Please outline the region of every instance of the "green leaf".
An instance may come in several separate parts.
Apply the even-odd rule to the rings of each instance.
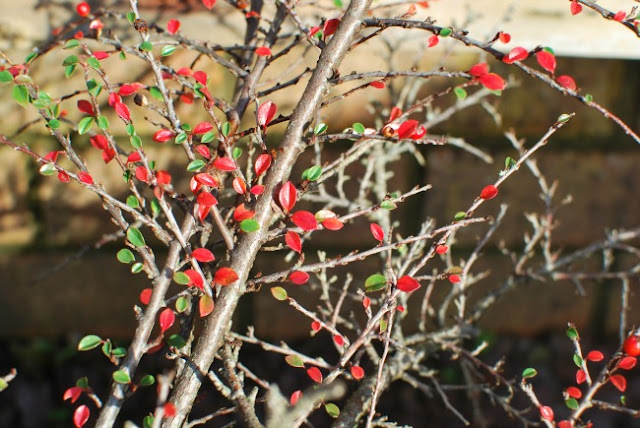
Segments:
[[[126,354],[126,349],[122,347],[118,347],[118,348],[113,349],[111,353],[113,357],[114,356],[120,358],[125,356]]]
[[[130,207],[136,209],[140,207],[139,201],[137,197],[134,195],[129,195],[126,200],[126,204]]]
[[[124,249],[119,250],[116,256],[118,261],[124,264],[129,264],[135,261],[135,257],[133,253],[133,252],[126,248],[122,248]]]
[[[328,126],[324,123],[318,123],[315,128],[314,131],[314,135],[320,135],[326,132],[328,128]]]
[[[226,122],[222,124],[221,129],[223,136],[228,136],[230,132],[230,123],[228,122]]]
[[[358,134],[364,134],[365,130],[365,126],[361,123],[357,122],[352,125],[353,131]]]
[[[153,216],[156,217],[158,216],[161,210],[161,208],[159,202],[155,197],[151,202],[151,208]]]
[[[388,200],[381,202],[380,207],[383,209],[389,210],[393,210],[397,208],[397,205],[393,202],[389,200]]]
[[[25,64],[28,64],[32,62],[38,55],[38,53],[36,52],[32,52],[31,54],[27,55],[27,56],[24,61]]]
[[[59,129],[61,125],[60,121],[56,119],[51,119],[48,123],[49,128],[50,128],[54,130]]]
[[[0,391],[2,391],[8,388],[8,382],[1,378],[0,379]]]
[[[133,148],[138,149],[142,148],[142,141],[140,137],[136,135],[134,135],[130,137],[130,144],[131,144]]]
[[[340,413],[340,409],[339,408],[336,404],[332,403],[329,403],[325,404],[325,411],[333,418],[338,418]]]
[[[211,141],[215,138],[215,134],[213,130],[204,134],[201,138],[201,143],[207,143]]]
[[[187,285],[190,283],[190,279],[184,272],[178,271],[179,272],[175,272],[173,276],[173,280],[177,283],[183,285]]]
[[[322,172],[322,168],[319,166],[313,166],[307,170],[307,175],[306,179],[309,181],[314,181],[318,179],[321,176]]]
[[[108,340],[104,342],[101,348],[102,352],[105,356],[110,357],[112,349],[112,345],[110,341],[111,340]]]
[[[176,136],[175,140],[175,144],[180,144],[187,140],[187,136],[188,137],[186,133],[180,133]]]
[[[141,247],[146,245],[143,235],[138,228],[134,227],[130,227],[127,231],[127,238],[134,246]]]
[[[272,292],[273,297],[280,301],[285,301],[288,297],[288,295],[285,289],[281,287],[277,286],[276,287],[272,287],[270,291]]]
[[[565,404],[568,408],[572,410],[576,410],[579,406],[579,405],[578,401],[574,398],[568,398],[565,402]]]
[[[66,66],[64,72],[65,77],[67,78],[71,77],[74,73],[76,69],[76,66],[74,65],[70,65],[72,66]]]
[[[171,45],[167,45],[163,47],[161,51],[161,56],[165,57],[168,56],[172,55],[175,51],[176,50],[176,46]]]
[[[564,123],[568,122],[571,118],[571,115],[567,114],[562,114],[558,117],[557,122],[560,123]]]
[[[94,80],[95,79],[90,79],[92,80],[87,81],[87,87],[89,91],[94,97],[98,97],[102,90],[102,85]]]
[[[143,269],[144,266],[142,262],[137,262],[133,264],[131,268],[131,273],[135,274],[140,273]]]
[[[122,50],[119,54],[119,58],[122,60],[126,60],[126,53],[123,51]]]
[[[5,70],[0,72],[0,83],[8,83],[13,81],[13,76],[9,71]]]
[[[368,277],[365,281],[365,292],[372,292],[384,289],[387,284],[387,280],[384,275],[377,273]]]
[[[178,334],[173,334],[167,339],[167,343],[168,345],[179,349],[183,347],[187,344],[184,338]]]
[[[136,133],[135,127],[132,123],[128,123],[126,126],[126,130],[128,135],[131,136],[135,135]]]
[[[82,135],[86,133],[89,132],[93,124],[93,117],[89,116],[88,116],[81,119],[78,124],[78,132],[81,136]]]
[[[466,212],[462,211],[458,211],[454,216],[454,221],[460,221],[466,218]]]
[[[254,232],[260,229],[260,225],[259,224],[256,220],[252,219],[245,219],[240,223],[240,227],[243,232],[249,233]]]
[[[467,97],[467,93],[465,89],[461,87],[455,87],[453,91],[454,91],[454,93],[459,100],[463,100]]]
[[[286,363],[293,367],[295,367],[299,368],[304,367],[304,363],[301,358],[297,355],[287,355],[285,358]]]
[[[589,103],[593,101],[593,96],[590,94],[586,94],[584,97],[586,102]]]
[[[566,334],[570,340],[575,340],[579,339],[578,331],[574,328],[576,327],[570,327],[566,330]]]
[[[505,169],[510,169],[516,165],[516,161],[512,158],[511,157],[507,157],[505,160]]]
[[[525,368],[522,373],[522,377],[523,379],[527,379],[535,377],[538,373],[536,369],[532,368]]]
[[[93,349],[97,347],[102,343],[102,339],[96,335],[87,335],[82,338],[78,344],[77,350],[81,351],[85,351]]]
[[[388,321],[385,319],[381,319],[380,322],[380,333],[384,333],[386,330],[388,326]]]
[[[136,16],[134,12],[128,12],[127,15],[127,20],[131,23],[129,24],[133,24],[136,18]]]
[[[54,164],[52,163],[45,163],[40,167],[39,171],[41,175],[46,176],[50,176],[57,172]]]
[[[12,96],[15,101],[19,104],[24,107],[26,107],[29,102],[29,94],[28,90],[25,86],[21,85],[15,85],[12,91]]]
[[[182,296],[176,300],[175,306],[178,313],[181,313],[185,311],[188,307],[188,300],[186,297]]]
[[[139,50],[144,51],[148,51],[146,52],[152,51],[153,47],[153,46],[150,41],[145,41],[139,45]]]
[[[152,428],[154,424],[154,418],[152,415],[148,415],[144,417],[143,422],[143,428]]]
[[[154,385],[153,384],[155,383],[155,379],[154,376],[150,375],[146,375],[140,380],[139,385],[143,387]]]
[[[198,171],[206,165],[205,161],[204,161],[200,159],[197,159],[190,162],[187,167],[187,171],[192,172]]]
[[[149,89],[149,91],[152,97],[160,101],[163,101],[163,98],[161,90],[158,87],[154,86]]]
[[[122,370],[119,370],[114,372],[112,376],[114,381],[117,383],[122,384],[130,384],[131,382],[131,378],[130,380],[129,374]]]
[[[442,28],[439,33],[439,36],[443,37],[447,37],[451,35],[452,31],[452,29],[450,28]]]
[[[82,377],[77,380],[75,386],[82,388],[88,388],[89,386],[89,382],[87,377]]]
[[[78,62],[78,57],[75,55],[70,55],[65,58],[62,63],[63,66],[69,66],[76,65]]]
[[[582,368],[583,366],[583,359],[578,354],[574,354],[573,356],[573,360],[575,364],[578,368]]]
[[[79,46],[80,42],[76,39],[69,39],[64,45],[63,49],[71,49],[76,47]]]
[[[236,160],[242,155],[243,151],[238,147],[234,147],[233,151],[232,152],[232,157],[235,161]]]
[[[97,70],[101,69],[101,65],[99,60],[96,58],[92,56],[87,59],[87,64],[91,67]]]

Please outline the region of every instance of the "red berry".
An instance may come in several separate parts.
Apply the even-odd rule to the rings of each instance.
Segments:
[[[640,355],[640,338],[635,335],[631,335],[626,338],[623,346],[624,352],[628,355],[636,357]]]
[[[76,8],[77,12],[81,17],[85,17],[89,15],[91,11],[89,4],[86,2],[82,2],[78,4]]]

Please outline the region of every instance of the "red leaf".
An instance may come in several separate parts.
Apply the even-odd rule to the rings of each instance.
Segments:
[[[302,392],[301,390],[297,390],[293,392],[290,397],[290,405],[293,406],[295,405],[302,396]]]
[[[322,221],[322,226],[326,229],[336,231],[341,229],[345,226],[343,222],[336,218],[326,218],[326,219]]]
[[[127,163],[133,163],[141,161],[141,156],[139,152],[137,151],[135,151],[130,154],[127,159]]]
[[[218,202],[216,198],[211,193],[207,192],[202,192],[198,195],[197,199],[197,203],[202,206],[210,207],[217,204]]]
[[[480,197],[481,198],[485,200],[489,200],[492,199],[497,196],[498,192],[498,189],[493,185],[489,185],[485,187],[481,190]]]
[[[498,90],[500,91],[504,89],[506,85],[504,79],[500,76],[494,73],[486,73],[488,74],[481,75],[478,79],[479,82],[489,90]]]
[[[572,387],[568,387],[565,391],[568,396],[576,399],[580,399],[582,397],[582,393],[580,389],[574,386],[570,386]]]
[[[257,116],[258,120],[258,124],[262,127],[267,126],[271,121],[275,115],[277,111],[277,105],[271,101],[268,101],[259,106]]]
[[[215,260],[215,257],[211,251],[205,248],[199,248],[192,251],[192,257],[199,262],[204,263],[210,262]]]
[[[289,213],[294,206],[296,202],[297,198],[297,189],[290,181],[286,181],[281,187],[278,194],[278,198],[280,205],[285,213]]]
[[[320,370],[316,367],[310,367],[307,371],[308,376],[315,382],[318,383],[322,383],[323,377],[323,376]]]
[[[381,89],[385,88],[386,85],[385,84],[383,81],[374,81],[370,83],[370,86],[375,87],[373,88]]]
[[[402,115],[402,110],[396,106],[393,106],[390,112],[389,122],[391,122],[393,121]]]
[[[209,296],[205,295],[200,297],[199,302],[199,307],[200,317],[203,318],[210,314],[213,310],[215,305],[213,299]]]
[[[203,5],[208,9],[211,10],[215,4],[216,2],[216,0],[202,0]]]
[[[116,102],[115,105],[114,110],[115,108],[116,113],[120,118],[126,122],[130,122],[131,120],[130,113],[128,108],[124,103],[120,102]]]
[[[478,63],[471,67],[471,68],[468,73],[475,77],[479,77],[483,75],[488,74],[489,71],[488,66],[486,63]]]
[[[168,402],[164,404],[163,409],[164,416],[165,418],[169,418],[174,417],[177,413],[174,403]],[[205,1],[207,0],[202,0]]]
[[[139,180],[146,183],[149,183],[149,177],[147,168],[141,165],[135,168],[135,177]]]
[[[362,301],[363,306],[365,310],[369,308],[371,301],[369,297],[365,296]]]
[[[351,367],[350,372],[354,379],[359,380],[363,378],[365,373],[361,366],[357,366],[359,365],[355,365]]]
[[[624,392],[626,389],[627,385],[627,381],[625,377],[621,375],[618,374],[610,376],[610,380],[614,387],[618,389],[620,392]]]
[[[511,35],[509,33],[505,33],[501,31],[498,36],[500,41],[505,44],[509,43],[511,39]]]
[[[556,60],[555,56],[551,53],[544,50],[536,52],[536,58],[541,67],[550,72],[550,73],[554,73],[556,68]]]
[[[541,417],[546,420],[551,421],[553,421],[554,417],[554,413],[552,409],[548,406],[541,406],[539,409]]]
[[[160,129],[154,133],[153,138],[152,136],[153,141],[160,143],[163,143],[173,138],[175,134],[171,131],[166,129]]]
[[[94,183],[92,176],[88,173],[83,171],[81,171],[78,173],[78,177],[81,182],[84,183],[88,185],[93,185]]]
[[[296,232],[292,231],[288,231],[285,235],[285,241],[288,247],[292,250],[300,254],[301,254],[302,244],[301,245],[301,240],[299,236]]]
[[[430,36],[427,41],[427,45],[428,47],[432,47],[436,46],[439,42],[439,38],[438,36],[434,34],[435,35]]]
[[[563,87],[570,90],[575,91],[577,90],[577,86],[573,78],[567,75],[562,75],[557,77],[557,82]]]
[[[158,185],[169,185],[171,182],[172,177],[168,171],[162,170],[156,172],[156,178]]]
[[[195,181],[203,185],[211,187],[216,187],[219,185],[216,179],[211,175],[207,173],[199,173],[194,176]]]
[[[503,62],[510,64],[516,61],[520,61],[525,59],[528,57],[529,53],[527,50],[521,47],[517,47],[513,49],[503,58]]]
[[[460,276],[456,274],[453,274],[448,276],[448,280],[453,284],[459,283],[461,280]]]
[[[382,227],[375,223],[371,223],[370,226],[370,230],[374,238],[380,242],[384,241],[384,232],[382,228]]]
[[[401,291],[406,292],[410,292],[415,290],[420,287],[420,283],[412,277],[405,275],[398,279],[397,284],[397,288]]]
[[[88,420],[90,416],[90,412],[89,408],[85,405],[81,405],[74,411],[73,422],[76,428],[81,428],[85,425]]]
[[[87,114],[91,116],[94,116],[94,111],[92,106],[90,102],[86,100],[82,99],[81,99],[77,101],[77,106],[80,111]]]
[[[622,358],[618,364],[617,367],[624,370],[629,370],[636,366],[637,360],[635,357],[629,356],[625,356],[627,357]]]
[[[209,147],[205,145],[201,144],[197,146],[196,145],[195,151],[199,153],[202,156],[207,159],[210,159],[211,155],[211,153]]]
[[[401,139],[409,138],[416,132],[419,121],[415,120],[408,120],[403,122],[398,129],[398,137]]]
[[[252,218],[255,214],[254,211],[248,210],[245,206],[244,204],[239,204],[234,211],[233,217],[234,221],[239,223],[240,222],[246,219]]]
[[[577,384],[581,384],[586,381],[586,374],[584,370],[581,369],[576,372],[576,382]]]
[[[174,19],[170,19],[167,24],[167,31],[172,35],[176,34],[178,31],[180,27],[181,23],[179,20]]]
[[[318,225],[315,216],[311,213],[307,211],[298,211],[291,216],[291,220],[296,226],[300,227],[303,231],[308,231],[317,229]]]
[[[232,183],[234,189],[238,194],[242,194],[246,193],[246,185],[244,181],[241,177],[235,177]]]
[[[69,398],[71,403],[75,403],[77,400],[81,395],[83,391],[83,388],[76,386],[67,389],[64,393],[63,397],[63,401],[67,401]]]
[[[414,140],[418,140],[425,136],[427,131],[425,127],[421,125],[417,128],[416,132],[410,137]]]
[[[184,68],[181,68],[175,73],[181,76],[185,76],[187,77],[192,75],[193,73],[191,69],[186,67],[182,67]],[[205,76],[205,80],[206,82],[206,78]]]
[[[189,284],[191,286],[195,286],[195,287],[200,289],[204,289],[204,281],[201,275],[196,271],[192,269],[188,269],[184,271],[184,274],[188,276],[190,281]]]
[[[575,1],[572,1],[571,4],[570,8],[571,14],[575,16],[575,15],[579,14],[582,10],[582,5]]]
[[[45,160],[55,163],[60,153],[65,153],[62,151],[50,151],[52,152],[48,152],[44,157]]]
[[[147,288],[142,290],[139,297],[142,304],[147,305],[149,304],[152,295],[152,291],[154,291],[150,288]]]
[[[320,331],[321,327],[322,327],[320,322],[316,321],[313,321],[311,324],[311,328],[316,332]]]
[[[204,134],[208,132],[213,129],[213,125],[208,122],[202,122],[195,126],[193,130],[193,134],[198,135]]]
[[[223,286],[227,286],[238,280],[238,276],[236,272],[232,268],[226,267],[221,267],[215,274],[214,278],[214,282]]]
[[[263,46],[255,49],[255,53],[259,56],[268,56],[272,55],[272,53],[269,47],[265,46]]]
[[[175,315],[172,309],[166,308],[160,313],[159,320],[159,324],[162,334],[171,327],[175,321]]]
[[[57,177],[59,180],[60,181],[64,183],[68,183],[70,181],[70,177],[69,176],[66,172],[61,170],[61,171],[58,172]]]
[[[120,96],[128,96],[134,94],[139,89],[139,85],[129,84],[124,84],[120,87],[119,92],[118,92]]]
[[[558,422],[557,425],[558,428],[574,428],[573,424],[569,421],[568,420],[565,420]]]
[[[340,23],[340,19],[330,19],[325,22],[323,29],[323,33],[325,37],[327,37],[335,33]]]
[[[595,350],[591,350],[586,357],[586,359],[590,361],[597,362],[601,361],[605,358],[602,352]]]
[[[90,142],[92,146],[100,150],[108,149],[109,145],[108,141],[106,137],[102,135],[96,135],[92,137],[90,137]]]
[[[230,158],[226,157],[221,157],[223,158],[218,158],[213,162],[213,166],[218,169],[224,171],[232,171],[236,169],[236,165],[234,161]]]
[[[208,77],[205,72],[201,71],[197,71],[193,73],[193,75],[194,79],[199,83],[204,86],[206,86],[208,78]]]
[[[299,271],[293,271],[289,276],[289,280],[295,284],[297,285],[301,285],[305,283],[309,280],[309,274],[305,272]]]
[[[261,195],[264,191],[264,186],[262,185],[257,184],[252,187],[251,186],[250,193],[256,196]]]
[[[627,15],[626,12],[622,11],[618,11],[613,17],[614,20],[619,22],[623,22],[625,19]]]
[[[259,176],[266,172],[271,165],[272,160],[271,155],[264,153],[266,154],[262,154],[256,159],[254,167],[255,168],[256,176]]]
[[[340,335],[334,335],[333,338],[334,342],[339,346],[343,346],[344,344],[344,338]]]
[[[448,247],[444,245],[438,245],[435,250],[437,254],[442,255],[447,253],[448,249]]]

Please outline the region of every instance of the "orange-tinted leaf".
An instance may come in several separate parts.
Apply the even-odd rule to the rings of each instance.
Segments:
[[[335,231],[338,230],[342,229],[344,227],[344,223],[340,220],[336,218],[327,218],[322,221],[322,226],[326,229]]]
[[[238,280],[238,276],[236,272],[232,268],[228,267],[223,267],[217,270],[214,277],[214,282],[223,286],[227,286]]]
[[[183,273],[189,277],[189,285],[200,289],[204,289],[204,280],[200,274],[201,273],[199,273],[193,269],[188,269],[184,271],[185,272]]]
[[[207,295],[204,295],[200,297],[199,302],[199,307],[200,317],[204,318],[212,312],[214,308],[214,303],[213,298]]]
[[[175,315],[172,309],[166,308],[160,313],[159,320],[159,325],[162,333],[163,333],[172,326],[175,321]]]
[[[365,373],[361,366],[357,366],[359,365],[355,365],[351,367],[350,372],[354,379],[359,380],[363,378]]]
[[[296,232],[292,231],[288,231],[285,235],[285,242],[290,249],[300,254],[301,254],[301,251],[302,247],[301,240],[299,236]]]
[[[244,181],[241,177],[235,177],[233,181],[232,185],[234,189],[238,194],[242,194],[246,193],[246,185]]]

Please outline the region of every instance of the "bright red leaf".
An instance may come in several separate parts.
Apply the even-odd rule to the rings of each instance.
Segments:
[[[79,171],[81,172],[78,172],[78,177],[81,182],[88,185],[93,185],[94,183],[94,181],[92,177],[89,173],[83,171]]]
[[[90,142],[92,146],[100,150],[108,149],[109,145],[108,141],[106,137],[102,135],[96,135],[92,137],[90,137]]]
[[[582,393],[580,389],[574,386],[570,386],[572,387],[568,387],[565,391],[568,396],[576,399],[580,399],[582,397]]]
[[[548,406],[540,406],[539,410],[542,418],[549,421],[553,421],[554,419],[554,413],[552,409]]]
[[[189,279],[189,286],[193,286],[200,289],[204,289],[204,280],[202,276],[202,275],[193,269],[188,269],[184,271],[184,273]]]
[[[341,229],[344,227],[344,223],[340,220],[336,218],[327,218],[322,221],[322,225],[325,229],[330,230],[336,231]]]
[[[374,238],[380,242],[384,241],[384,232],[382,228],[382,227],[375,223],[371,223],[370,226],[370,230]]]
[[[266,172],[271,165],[272,160],[271,155],[270,155],[266,153],[265,154],[261,154],[256,160],[254,165],[255,173],[256,171],[256,176],[259,176]]]
[[[596,350],[592,350],[587,354],[586,359],[593,362],[598,362],[603,360],[604,356],[602,352]]]
[[[209,147],[203,144],[201,144],[196,146],[195,151],[205,158],[210,160],[211,154]]]
[[[153,141],[160,143],[163,143],[173,138],[175,134],[171,131],[166,129],[160,129],[154,133],[153,138],[152,136]]]
[[[581,384],[586,381],[586,373],[584,370],[580,369],[576,372],[576,382],[577,384]]]
[[[247,209],[243,203],[239,205],[238,205],[234,211],[233,217],[234,221],[239,223],[240,222],[246,219],[252,218],[255,214],[254,211]]]
[[[624,356],[620,361],[617,366],[619,368],[625,370],[629,370],[636,366],[637,360],[635,357],[629,356]]]
[[[510,64],[516,61],[521,61],[527,58],[529,54],[529,52],[525,49],[521,47],[517,47],[513,49],[503,58],[503,62]]]
[[[343,346],[344,344],[344,338],[340,335],[334,335],[333,338],[334,342],[339,346]]]
[[[572,1],[570,7],[571,14],[575,16],[575,15],[579,14],[582,10],[582,5],[575,1]]]
[[[213,162],[213,166],[218,169],[224,171],[232,171],[236,169],[236,165],[234,161],[230,158],[226,157],[221,157],[223,158],[218,158]]]
[[[159,324],[162,334],[167,330],[174,324],[175,320],[175,315],[172,309],[166,308],[160,313],[159,320]]]
[[[277,111],[277,105],[271,101],[268,101],[259,106],[257,114],[258,124],[262,127],[266,127],[271,121],[275,115]]]
[[[311,326],[312,330],[316,332],[320,331],[321,327],[322,327],[320,322],[316,321],[313,321],[311,324]]]
[[[198,135],[204,134],[212,130],[214,126],[210,123],[205,121],[206,122],[201,122],[197,125],[195,127],[193,130],[193,134]]]
[[[381,89],[385,88],[386,85],[385,85],[384,81],[374,81],[370,83],[370,86],[375,87],[373,88]]]
[[[211,193],[207,192],[200,192],[202,193],[198,194],[197,201],[198,204],[203,206],[210,207],[217,204],[218,202],[216,198]]]
[[[410,119],[402,123],[398,129],[398,137],[401,139],[409,138],[416,132],[419,121]]]
[[[335,33],[340,23],[340,19],[330,19],[325,22],[323,29],[323,33],[325,37],[327,37]]]
[[[216,2],[216,0],[202,0],[203,5],[208,9],[211,10],[215,4]]]
[[[60,182],[67,183],[70,181],[70,177],[69,176],[65,171],[61,170],[60,170],[57,175],[57,179],[58,178]]]
[[[301,240],[299,236],[296,232],[292,231],[288,231],[285,235],[285,242],[290,249],[300,254],[301,254],[301,251],[302,247]]]
[[[138,165],[140,166],[137,166],[134,173],[136,178],[141,181],[147,183],[149,183],[149,176],[148,169],[142,165]]]
[[[217,270],[214,277],[214,282],[223,286],[227,286],[238,280],[238,275],[232,268],[228,267],[223,267]]]
[[[295,405],[302,396],[302,392],[301,390],[297,390],[293,392],[290,397],[290,405],[293,406]]]
[[[355,365],[351,367],[350,372],[354,379],[359,380],[363,378],[365,373],[361,366],[357,366],[359,365]]]
[[[439,42],[439,38],[438,36],[434,34],[435,35],[430,36],[427,41],[427,45],[428,47],[432,47],[436,46]]]
[[[120,102],[116,102],[115,105],[114,110],[115,108],[116,113],[120,118],[126,122],[131,122],[131,120],[130,113],[128,108],[125,103]]]
[[[545,50],[541,50],[536,53],[536,59],[540,66],[551,73],[554,73],[556,68],[556,60],[555,56],[551,53]]]
[[[194,176],[195,181],[203,185],[211,187],[216,187],[218,186],[218,182],[211,174],[205,173],[199,173]]]
[[[620,11],[616,13],[613,18],[615,21],[622,22],[624,21],[627,15],[625,11]]]
[[[256,196],[261,195],[264,191],[264,186],[259,184],[255,184],[257,185],[252,186],[250,190],[250,193]]]
[[[365,296],[364,298],[363,296],[362,304],[365,310],[369,308],[370,306],[371,301],[369,297]]]
[[[127,159],[127,163],[133,163],[141,161],[141,156],[139,152],[137,151],[135,151],[130,154]]]
[[[297,189],[290,181],[286,181],[281,187],[278,193],[278,200],[281,207],[285,213],[289,213],[294,206],[296,202],[297,198]]]
[[[627,385],[627,381],[625,377],[621,375],[618,374],[610,376],[610,380],[614,387],[620,391],[620,392],[624,392],[626,389]]]
[[[318,383],[322,383],[323,377],[323,376],[320,370],[316,367],[310,367],[307,371],[308,376],[315,382]]]
[[[488,200],[492,199],[496,197],[498,193],[498,189],[493,185],[488,185],[481,190],[480,197],[481,199]]]
[[[577,90],[577,86],[574,79],[570,76],[566,75],[562,75],[557,77],[557,82],[563,87],[570,90],[575,91]]]
[[[479,77],[488,73],[489,71],[488,65],[485,63],[478,63],[471,67],[471,68],[468,73],[475,77]]]
[[[174,19],[170,19],[167,24],[167,31],[172,35],[176,34],[178,31],[180,27],[181,23],[179,20]]]
[[[199,83],[204,86],[206,86],[208,78],[208,77],[205,72],[201,71],[197,71],[193,73],[193,75],[194,79]]]
[[[402,115],[402,110],[396,106],[394,106],[393,108],[392,106],[390,113],[389,122],[391,122],[393,121]]]
[[[84,17],[88,16],[91,12],[90,5],[86,2],[81,2],[76,6],[76,10],[79,16]]]
[[[448,249],[448,247],[444,245],[438,245],[435,250],[437,254],[442,255],[447,253]]]
[[[169,172],[165,170],[160,170],[156,172],[156,178],[158,185],[169,185],[171,182],[172,178]]]
[[[499,39],[501,42],[506,44],[510,42],[511,38],[511,36],[509,33],[505,33],[501,31],[498,35]]]
[[[271,49],[270,48],[266,46],[262,46],[255,49],[255,53],[259,56],[268,56],[272,55]]]
[[[199,262],[203,263],[207,263],[215,260],[215,257],[211,251],[205,248],[199,248],[192,251],[192,257]]]
[[[76,386],[67,389],[64,393],[63,397],[63,401],[67,401],[69,398],[71,403],[75,403],[77,400],[81,395],[83,391],[83,388]]]
[[[401,291],[406,292],[410,292],[415,290],[420,287],[420,283],[412,277],[405,275],[398,279],[397,284],[397,288]]]
[[[461,280],[460,276],[456,274],[452,274],[448,276],[448,280],[453,284],[459,283]]]
[[[291,220],[296,226],[300,227],[303,231],[308,231],[317,229],[318,225],[315,216],[311,213],[307,211],[298,211],[291,216]]]
[[[152,291],[154,291],[150,288],[147,288],[142,290],[139,297],[142,304],[147,305],[149,304],[152,295]]]
[[[77,101],[77,106],[80,111],[91,116],[94,116],[94,111],[92,106],[90,102],[86,100],[82,99],[81,99]]]
[[[496,90],[500,91],[504,89],[506,85],[504,79],[500,76],[494,73],[488,73],[482,75],[478,77],[478,81],[489,90]]]
[[[163,411],[165,419],[166,418],[170,418],[175,416],[177,412],[174,404],[170,402],[166,402],[163,406]]]
[[[90,416],[90,412],[89,408],[85,405],[81,405],[74,411],[73,422],[76,428],[81,428],[85,425],[88,420]]]
[[[289,280],[295,284],[297,285],[301,285],[306,283],[309,279],[309,274],[305,272],[299,271],[293,271],[289,276]]]

